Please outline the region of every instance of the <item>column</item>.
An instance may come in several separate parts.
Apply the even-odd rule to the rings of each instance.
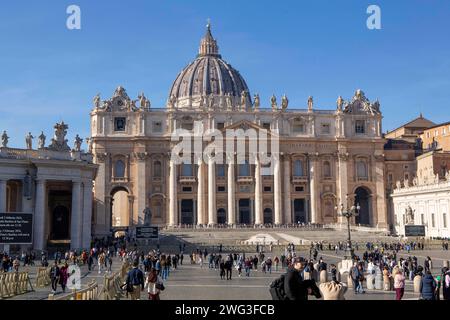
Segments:
[[[291,194],[291,182],[290,163],[291,165],[290,159],[288,155],[285,155],[284,162],[284,205],[285,219],[285,223],[288,224],[292,223]]]
[[[132,220],[133,224],[139,224],[144,222],[144,209],[145,211],[147,201],[146,200],[147,194],[146,181],[147,177],[146,170],[146,163],[147,153],[136,153],[135,159],[137,162],[137,173],[136,178],[137,182],[136,186],[137,186],[135,194],[137,197],[137,204],[136,208],[137,214],[134,214]]]
[[[6,211],[7,193],[7,181],[6,179],[2,179],[1,181],[0,179],[0,211],[1,213],[5,213]]]
[[[45,212],[46,204],[45,206],[46,192],[46,183],[44,179],[36,179],[36,188],[34,218],[33,240],[34,244],[34,249],[41,251],[45,248],[44,242],[45,222]]]
[[[228,214],[228,218],[227,220],[229,225],[235,225],[236,223],[236,219],[235,208],[236,206],[235,201],[236,203],[235,194],[235,171],[234,154],[229,154],[227,155],[228,163],[228,208],[227,212]]]
[[[261,168],[260,163],[257,153],[255,156],[255,217],[254,224],[257,225],[262,225],[263,223],[262,199],[262,189]]]
[[[178,224],[177,213],[177,171],[176,173],[177,167],[173,159],[170,159],[169,162],[169,224],[170,226],[174,226]]]
[[[80,249],[81,243],[82,224],[81,201],[81,181],[72,181],[72,199],[71,222],[71,249]]]
[[[134,196],[132,195],[128,195],[128,207],[129,223],[128,221],[129,226],[133,226],[133,221],[134,203]]]
[[[104,229],[105,235],[111,235],[112,221],[111,222],[112,216],[112,199],[114,199],[110,196],[106,196],[105,199],[104,203],[105,203],[104,207],[105,213],[105,222]]]
[[[215,180],[216,176],[215,167],[215,162],[213,158],[214,157],[210,157],[208,163],[208,225],[213,225],[217,224],[217,220],[216,199],[216,184]]]
[[[197,191],[197,224],[200,225],[204,225],[205,223],[205,195],[204,174],[204,163],[200,155],[198,158],[198,173],[197,178],[198,182]]]
[[[313,223],[317,223],[318,221],[318,216],[317,195],[317,173],[318,165],[317,156],[315,155],[310,155],[309,159],[310,171],[310,191],[311,213],[311,218],[310,222]]]
[[[338,155],[338,167],[339,171],[338,182],[338,197],[336,205],[339,206],[342,202],[346,207],[346,199],[348,192],[348,167],[347,169],[348,161],[348,157],[347,153],[341,152]],[[342,224],[346,222],[346,218],[340,217],[338,217],[338,223]]]
[[[92,216],[92,181],[89,180],[84,182],[84,189],[83,200],[84,200],[83,207],[83,211],[82,242],[82,248],[89,250],[91,241],[92,234],[91,230]]]
[[[375,177],[376,185],[376,192],[372,193],[372,197],[376,197],[373,202],[376,203],[376,215],[377,216],[373,215],[373,220],[377,222],[376,226],[380,228],[388,228],[386,201],[386,196],[384,174],[384,170],[385,166],[384,161],[384,157],[380,155],[381,156],[375,156],[376,163],[375,166],[376,173]],[[374,208],[374,206],[371,207]]]
[[[275,225],[279,225],[282,224],[282,218],[281,197],[281,180],[280,165],[280,161],[279,154],[275,154],[273,158],[274,162],[274,221]]]

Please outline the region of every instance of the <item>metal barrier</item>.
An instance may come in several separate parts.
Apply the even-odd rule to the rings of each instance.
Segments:
[[[129,270],[131,266],[128,261],[123,263],[120,271],[110,276],[105,275],[104,279],[103,292],[103,300],[118,300],[124,296],[124,291],[121,287],[124,283]]]
[[[36,287],[45,287],[50,285],[51,283],[50,272],[50,268],[42,267],[37,270],[36,281]]]
[[[13,296],[22,294],[27,292],[28,288],[28,284],[30,283],[29,278],[28,272],[5,272],[0,274],[0,296],[2,299],[11,297]]]
[[[64,295],[58,297],[53,294],[49,294],[48,299],[49,300],[97,300],[98,298],[98,285],[96,281],[92,280],[90,284],[89,284],[87,288],[78,291],[74,290],[71,294]]]

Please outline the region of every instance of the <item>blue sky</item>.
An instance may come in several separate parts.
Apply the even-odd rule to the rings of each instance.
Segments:
[[[102,99],[109,98],[118,85],[124,86],[131,97],[136,97],[143,90],[154,106],[163,107],[171,85],[179,71],[196,56],[200,39],[203,35],[207,17],[211,18],[213,34],[218,41],[223,58],[241,72],[248,84],[252,95],[258,91],[265,106],[269,105],[269,96],[287,94],[291,107],[304,108],[309,95],[313,95],[316,109],[333,109],[338,95],[350,100],[356,88],[362,88],[370,100],[380,99],[384,119],[383,131],[390,130],[414,118],[421,112],[433,122],[450,121],[450,0],[414,0],[268,1],[264,0],[228,1],[161,0],[157,1],[131,0],[125,1],[103,0],[51,0],[29,1],[16,0],[2,3],[0,11],[0,130],[7,130],[10,137],[10,146],[25,147],[25,134],[30,130],[36,137],[43,129],[49,140],[53,133],[52,125],[62,119],[69,124],[70,143],[77,132],[83,137],[89,136],[89,115],[93,96],[100,92]],[[67,30],[66,25],[66,8],[72,4],[81,6],[81,30]],[[372,3],[381,7],[382,30],[369,30],[366,26],[367,8]]]

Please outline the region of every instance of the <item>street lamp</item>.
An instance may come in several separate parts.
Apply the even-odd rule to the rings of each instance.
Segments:
[[[350,261],[353,257],[354,252],[352,246],[351,240],[350,225],[350,219],[359,215],[360,207],[359,202],[356,206],[354,205],[353,205],[349,207],[348,202],[349,197],[346,194],[346,205],[342,204],[341,202],[339,206],[335,206],[335,210],[337,211],[338,216],[339,216],[347,218],[347,225],[348,233],[347,246],[345,252],[345,259],[350,259]]]

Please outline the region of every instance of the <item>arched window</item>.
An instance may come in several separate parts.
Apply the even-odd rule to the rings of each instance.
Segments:
[[[294,176],[295,176],[299,177],[304,176],[303,166],[303,162],[300,160],[296,160],[294,163]]]
[[[217,170],[217,176],[220,177],[224,177],[225,175],[225,168],[224,164],[219,164],[216,166]]]
[[[115,164],[115,172],[114,177],[117,178],[124,178],[125,176],[125,163],[121,160],[117,160]]]
[[[180,175],[189,177],[193,176],[192,164],[188,164],[184,163],[182,165],[182,174]]]
[[[326,179],[327,178],[331,177],[331,166],[329,161],[325,161],[323,164],[323,175]]]
[[[153,171],[154,177],[161,177],[162,175],[162,166],[160,161],[155,161],[154,164],[154,173]]]
[[[358,178],[366,178],[368,177],[367,170],[367,166],[365,162],[361,160],[360,159],[357,163],[357,174]]]
[[[239,175],[242,176],[250,176],[250,168],[248,160],[245,160],[245,163],[239,165]]]

